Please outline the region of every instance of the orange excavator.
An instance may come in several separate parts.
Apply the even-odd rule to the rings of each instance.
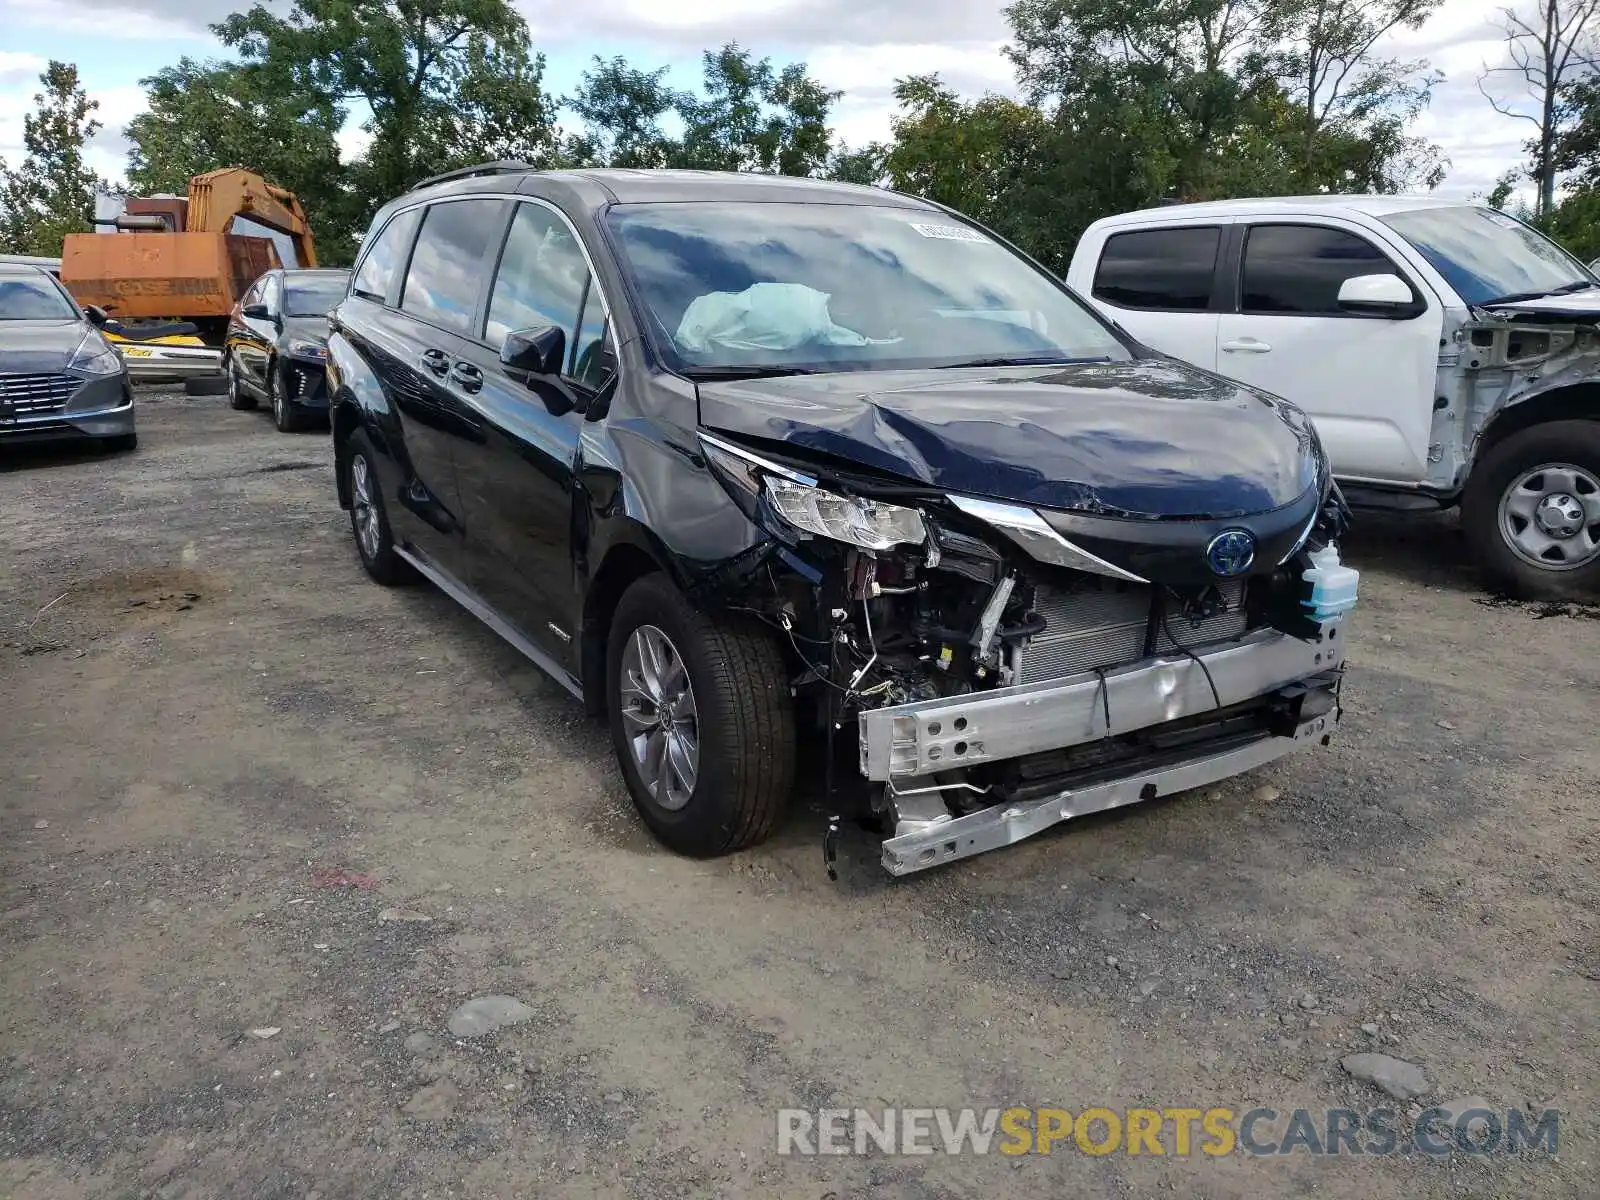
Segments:
[[[294,194],[239,166],[199,174],[189,181],[187,197],[127,198],[111,232],[67,235],[64,242],[60,279],[81,305],[102,308],[115,319],[106,332],[120,341],[221,346],[231,310],[241,295],[261,273],[281,265],[316,267],[315,242],[303,208]],[[296,261],[283,265],[272,237],[235,231],[236,218],[287,238]]]

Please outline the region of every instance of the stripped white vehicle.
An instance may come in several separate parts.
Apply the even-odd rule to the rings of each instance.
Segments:
[[[1527,225],[1487,208],[1428,197],[1321,196],[1175,205],[1108,218],[1091,225],[1077,247],[1067,280],[1108,316],[1152,348],[1287,398],[1311,416],[1337,476],[1352,502],[1407,508],[1461,504],[1464,528],[1482,566],[1511,589],[1530,596],[1564,597],[1600,590],[1600,282],[1588,268]]]

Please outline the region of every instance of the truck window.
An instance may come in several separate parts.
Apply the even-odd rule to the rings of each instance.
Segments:
[[[412,254],[400,308],[430,323],[466,336],[471,329],[482,277],[483,256],[498,228],[502,202],[496,198],[440,202],[428,208]]]
[[[1129,308],[1187,311],[1204,311],[1210,305],[1221,232],[1220,227],[1188,227],[1144,230],[1115,234],[1107,239],[1094,280],[1093,295],[1110,303]]]
[[[1241,312],[1258,314],[1347,315],[1337,303],[1340,286],[1351,277],[1378,274],[1404,275],[1384,253],[1365,239],[1345,231],[1321,226],[1297,225],[1254,225],[1248,230],[1243,261]]]
[[[384,227],[362,260],[351,290],[356,294],[381,303],[386,301],[393,281],[410,245],[412,234],[420,217],[420,210],[413,209],[394,218]]]

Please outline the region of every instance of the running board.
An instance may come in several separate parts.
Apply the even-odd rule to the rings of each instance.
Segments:
[[[507,622],[465,586],[425,558],[396,545],[394,552],[465,609],[526,657],[579,700],[583,699],[582,687],[578,680]]]

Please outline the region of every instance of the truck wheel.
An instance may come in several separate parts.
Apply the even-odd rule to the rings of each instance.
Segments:
[[[1564,599],[1600,591],[1600,421],[1570,420],[1537,425],[1508,436],[1486,454],[1469,479],[1462,507],[1463,527],[1483,567],[1514,594],[1527,598]]]
[[[621,598],[610,630],[607,652],[607,707],[615,753],[634,805],[657,838],[676,853],[709,858],[760,843],[774,831],[787,809],[794,777],[795,721],[783,656],[774,638],[764,628],[705,614],[693,608],[664,575],[640,578]]]
[[[184,389],[186,396],[195,397],[214,396],[226,394],[228,390],[228,383],[222,376],[201,376],[184,379]]]

